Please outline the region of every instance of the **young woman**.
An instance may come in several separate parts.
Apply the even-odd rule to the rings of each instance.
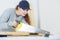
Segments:
[[[26,23],[30,25],[30,19],[28,15],[28,10],[30,9],[30,5],[29,5],[28,1],[24,0],[26,1],[22,0],[24,1],[20,1],[16,8],[17,9],[12,8],[5,10],[1,17],[0,18],[0,31],[14,31],[14,29],[17,25],[19,21],[20,22]],[[18,21],[18,22],[17,23],[17,21]]]

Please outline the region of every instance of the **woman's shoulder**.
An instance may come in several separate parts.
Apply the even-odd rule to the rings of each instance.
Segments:
[[[15,9],[13,8],[7,8],[7,10],[6,8],[2,14],[3,15],[10,15],[15,13]]]
[[[6,8],[4,12],[5,12],[9,14],[14,14],[16,10],[13,8],[7,8],[7,10]]]
[[[6,9],[4,10],[6,11],[10,11],[8,12],[15,11],[15,9],[13,8],[8,8]]]

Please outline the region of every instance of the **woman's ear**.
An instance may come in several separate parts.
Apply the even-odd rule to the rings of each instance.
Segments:
[[[21,7],[18,7],[18,11],[20,8]]]
[[[19,10],[23,8],[18,7],[18,11]]]

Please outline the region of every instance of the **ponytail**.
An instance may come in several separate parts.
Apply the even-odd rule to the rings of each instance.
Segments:
[[[31,25],[30,18],[28,14],[27,13],[24,17],[25,21],[30,25]]]

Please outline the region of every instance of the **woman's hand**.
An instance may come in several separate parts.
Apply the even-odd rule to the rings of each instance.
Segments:
[[[15,21],[13,21],[12,24],[13,27],[17,27],[18,23]]]

